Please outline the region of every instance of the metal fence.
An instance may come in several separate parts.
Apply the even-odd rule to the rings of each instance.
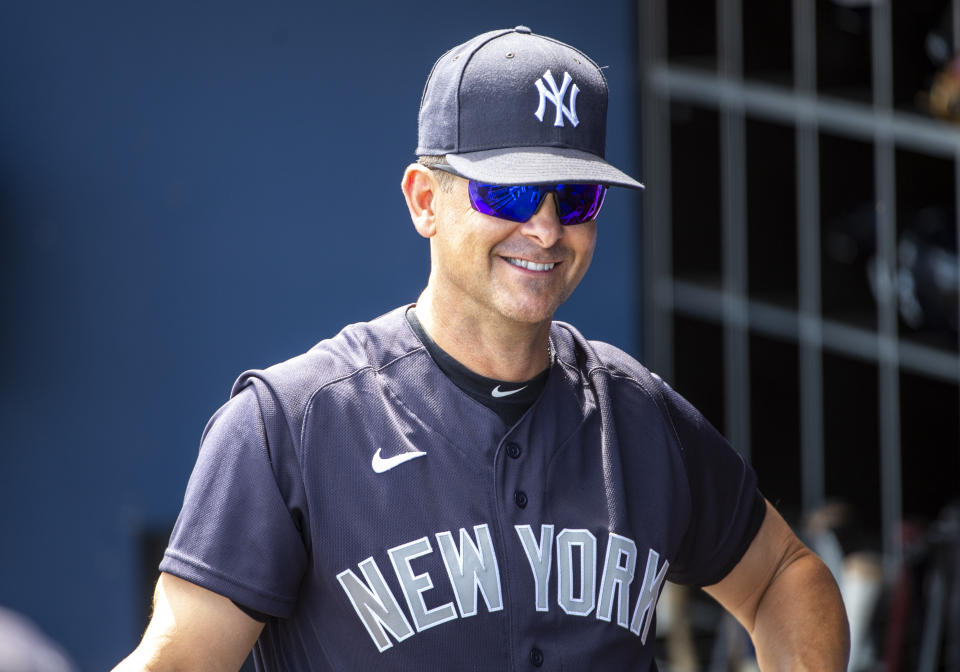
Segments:
[[[783,433],[795,432],[797,466],[792,475],[801,514],[845,493],[843,483],[876,477],[875,493],[861,499],[873,509],[888,571],[899,566],[903,551],[898,529],[905,511],[947,501],[960,492],[960,394],[960,364],[956,325],[918,328],[905,319],[904,235],[920,204],[936,200],[950,215],[954,269],[960,193],[960,126],[928,115],[909,93],[906,38],[909,4],[854,4],[792,0],[780,13],[747,0],[681,1],[646,0],[639,4],[645,197],[644,221],[645,347],[649,364],[669,381],[696,347],[711,349],[722,358],[721,379],[712,392],[719,416],[710,418],[746,457],[771,464],[779,447],[760,442],[754,434],[765,408],[751,387],[758,375],[755,347],[760,338],[786,345],[786,366],[796,378],[794,421]],[[849,362],[866,367],[855,394],[869,400],[861,441],[836,438],[831,414],[847,414],[836,394]],[[843,274],[829,252],[857,199],[866,206],[861,220],[871,225],[861,245],[869,251],[858,270]],[[784,180],[781,222],[769,217],[770,180]],[[960,0],[948,4],[948,43],[960,46]],[[692,347],[674,331],[689,328],[687,320],[703,327]],[[924,451],[921,475],[903,474],[916,452]],[[861,460],[865,472],[832,475],[831,469]],[[904,394],[904,385],[930,398],[919,405]],[[957,286],[942,288],[956,315]],[[751,278],[758,258],[766,258],[768,269]],[[785,278],[781,287],[764,287],[767,278]],[[789,140],[763,147],[767,137]],[[830,26],[834,18],[857,26]],[[720,335],[719,344],[709,345],[710,335]]]

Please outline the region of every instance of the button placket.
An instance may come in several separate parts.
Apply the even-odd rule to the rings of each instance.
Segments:
[[[522,455],[523,451],[519,444],[513,440],[505,444],[505,451],[508,457],[512,460],[518,460]],[[517,507],[521,509],[525,509],[529,502],[529,498],[523,490],[518,488],[514,492],[514,502]]]

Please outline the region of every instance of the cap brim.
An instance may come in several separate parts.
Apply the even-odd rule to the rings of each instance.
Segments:
[[[446,154],[446,161],[459,174],[469,179],[500,185],[573,183],[599,183],[642,190],[645,186],[596,155],[580,150],[550,147],[521,147],[454,154]]]

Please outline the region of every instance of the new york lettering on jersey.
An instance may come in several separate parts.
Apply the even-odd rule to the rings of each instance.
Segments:
[[[628,629],[645,644],[669,563],[656,550],[649,549],[635,588],[639,561],[636,542],[615,533],[609,534],[603,559],[598,557],[597,537],[588,530],[564,528],[554,537],[555,525],[543,524],[536,535],[531,525],[515,525],[517,544],[525,555],[531,570],[530,606],[532,611],[545,612],[557,607],[570,616],[588,617],[595,613],[595,618]],[[439,532],[434,535],[455,600],[428,609],[424,597],[434,586],[434,580],[428,572],[417,573],[412,566],[412,560],[435,552],[428,536],[386,550],[407,607],[406,612],[388,585],[376,560],[371,556],[358,564],[362,579],[350,568],[338,573],[337,579],[378,651],[383,652],[419,632],[452,620],[476,615],[481,599],[488,613],[502,611],[504,606],[498,561],[488,524],[480,524],[473,527],[473,538],[465,528],[459,528],[459,545],[450,531]],[[549,600],[550,586],[555,582],[555,601]],[[612,613],[615,602],[617,606],[616,618]]]

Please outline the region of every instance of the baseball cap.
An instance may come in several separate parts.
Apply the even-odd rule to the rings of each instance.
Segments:
[[[535,34],[526,25],[483,33],[443,54],[435,63],[424,87],[419,114],[417,155],[445,155],[447,163],[457,173],[469,179],[496,184],[600,183],[639,189],[644,185],[605,161],[606,118],[608,99],[607,83],[601,70],[588,56],[561,41]]]

